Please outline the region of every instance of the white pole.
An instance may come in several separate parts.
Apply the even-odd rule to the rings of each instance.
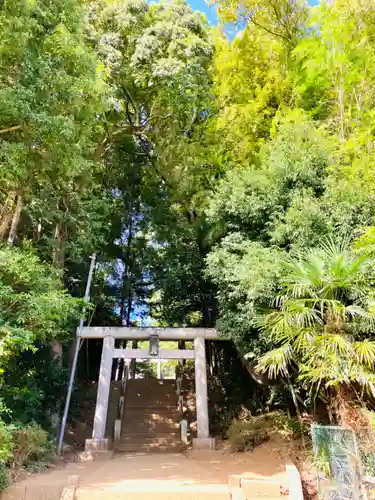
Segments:
[[[74,356],[70,376],[66,400],[64,410],[58,445],[58,454],[61,454],[67,419],[75,375],[78,358],[79,351],[82,344],[81,336],[84,323],[84,316],[86,307],[84,305],[77,335]],[[91,285],[94,271],[95,267],[96,257],[95,253],[91,256],[91,260],[84,298],[85,303],[89,302],[90,296]]]

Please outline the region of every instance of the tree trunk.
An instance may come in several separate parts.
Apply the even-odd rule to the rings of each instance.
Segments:
[[[1,210],[0,217],[0,238],[5,239],[7,233],[12,220],[14,209],[16,197],[16,193],[13,192],[8,195],[6,200]]]
[[[62,345],[59,341],[53,340],[51,346],[51,352],[53,360],[57,363],[60,368],[62,365]],[[54,432],[57,434],[60,426],[60,416],[61,404],[58,403],[56,408],[51,412],[50,419],[51,426]]]
[[[54,243],[52,253],[52,261],[55,267],[63,271],[64,265],[64,254],[61,234],[61,230],[59,224],[56,224],[54,234]],[[63,355],[62,345],[59,341],[53,340],[51,347],[52,356],[60,368],[62,366],[62,353]],[[51,416],[51,423],[54,430],[58,431],[60,424],[60,415],[61,405],[58,405],[54,412]],[[73,349],[74,347],[74,341],[73,343]]]
[[[131,287],[130,285],[129,292],[127,302],[127,311],[126,322],[126,326],[129,327],[131,326],[131,321],[132,303],[132,292]]]
[[[61,270],[63,270],[64,266],[64,256],[63,243],[61,233],[61,229],[59,224],[56,224],[54,234],[54,243],[52,253],[52,261],[55,267]]]
[[[345,139],[345,132],[344,119],[345,115],[344,106],[344,89],[340,86],[337,91],[338,93],[338,100],[340,119],[340,132],[341,140],[344,141]]]
[[[12,246],[17,235],[17,232],[20,219],[23,205],[23,202],[21,194],[18,194],[17,197],[16,207],[12,218],[10,231],[9,233],[8,240],[8,244]]]
[[[178,340],[178,349],[184,350],[186,348],[186,344],[184,340]],[[179,360],[179,364],[180,364],[182,370],[186,363],[186,360],[182,359],[184,360]]]

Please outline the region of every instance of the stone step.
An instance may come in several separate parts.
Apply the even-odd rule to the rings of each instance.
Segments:
[[[271,498],[280,497],[280,481],[278,480],[266,479],[268,480],[246,479],[241,479],[241,489],[247,499],[262,498]]]
[[[135,429],[132,427],[123,427],[121,435],[126,436],[148,436],[152,435],[157,437],[167,435],[180,435],[180,431],[179,427],[169,428],[162,429],[157,432],[153,429]]]
[[[154,408],[169,409],[173,409],[177,408],[177,400],[171,400],[173,401],[165,400],[159,400],[155,399],[149,402],[142,399],[134,400],[127,398],[125,400],[125,408],[148,408],[152,409]]]
[[[116,451],[124,453],[135,453],[133,452],[142,453],[179,453],[182,449],[181,443],[171,444],[166,445],[156,444],[146,444],[130,443],[126,444],[120,443],[116,443]]]
[[[124,420],[131,421],[136,421],[141,422],[149,420],[156,421],[154,420],[172,419],[173,423],[179,421],[179,413],[177,410],[173,411],[145,410],[147,409],[141,410],[136,409],[132,408],[134,409],[129,409],[124,411]]]
[[[179,450],[181,449],[182,443],[178,440],[179,441],[173,440],[147,441],[139,440],[135,440],[133,441],[128,441],[124,442],[120,441],[116,444],[116,450],[123,451],[131,446],[133,450],[143,449],[144,447],[148,447],[157,450],[158,447],[163,449],[167,447],[175,448]]]
[[[149,400],[142,398],[135,399],[129,398],[125,398],[125,406],[143,407],[147,408],[148,407],[177,407],[178,402],[176,398],[170,399],[160,399],[154,398]]]
[[[123,429],[127,428],[141,431],[146,429],[147,431],[151,430],[156,432],[160,430],[162,432],[163,428],[169,429],[174,428],[179,428],[179,423],[176,418],[164,419],[142,419],[140,422],[140,419],[127,419],[125,418],[122,423],[122,427]]]
[[[146,411],[150,413],[157,411],[160,412],[178,412],[177,404],[149,404],[139,403],[139,404],[127,401],[126,402],[124,408],[124,412],[133,410],[139,412]]]
[[[126,387],[126,394],[130,396],[137,397],[142,397],[140,396],[151,398],[154,396],[167,396],[172,397],[172,396],[176,397],[176,387],[147,387],[144,386],[140,387]]]
[[[176,405],[171,406],[165,405],[154,406],[150,405],[146,406],[138,405],[129,405],[125,404],[124,413],[137,413],[141,415],[144,414],[170,414],[174,415],[180,413]]]
[[[159,389],[154,390],[152,389],[145,390],[143,389],[137,389],[127,390],[125,394],[129,397],[139,398],[144,397],[151,399],[154,397],[164,397],[169,398],[173,397],[176,398],[177,396],[176,391],[172,389],[172,390],[168,388],[168,389],[163,388],[163,390]]]
[[[126,433],[128,434],[122,434],[120,438],[121,441],[126,442],[124,441],[137,440],[139,441],[143,440],[146,442],[153,440],[166,440],[164,439],[172,440],[177,441],[175,440],[180,440],[180,433],[167,433],[154,435],[152,434],[144,434],[140,433],[136,434]]]
[[[133,434],[135,435],[127,434],[122,434],[120,438],[120,442],[125,443],[131,441],[135,441],[147,443],[151,442],[160,443],[166,441],[171,441],[175,442],[180,441],[180,435],[175,433],[169,433],[165,434],[161,434],[153,436],[149,434]]]
[[[168,386],[172,385],[172,386],[176,385],[176,381],[173,379],[169,379],[161,380],[153,378],[146,378],[142,379],[132,379],[128,380],[128,386],[130,387],[139,386],[144,387],[146,383],[146,386]]]
[[[16,484],[11,486],[8,490],[0,494],[2,500],[34,500],[38,499],[49,500],[60,500],[64,488],[64,484],[27,485],[18,485]]]
[[[131,401],[135,403],[143,402],[143,404],[151,404],[155,402],[159,402],[159,404],[164,403],[174,404],[177,402],[177,398],[176,394],[171,395],[159,394],[153,394],[148,397],[147,397],[143,395],[132,395],[126,394],[125,399],[126,397],[126,401]]]
[[[135,434],[144,433],[142,434],[153,433],[153,434],[174,433],[172,432],[179,433],[180,431],[180,425],[177,423],[170,424],[158,423],[132,423],[124,422],[123,426],[122,424],[123,433],[127,433],[127,432]]]
[[[156,389],[151,388],[149,389],[135,388],[137,389],[130,389],[126,391],[126,396],[133,398],[152,399],[156,397],[171,398],[175,398],[176,400],[177,395],[175,390],[170,388]]]
[[[158,418],[166,418],[173,419],[174,421],[178,420],[179,412],[176,410],[169,410],[169,411],[153,409],[154,410],[142,409],[141,410],[132,408],[130,409],[124,409],[124,418],[126,419],[139,418],[143,420],[146,419],[154,420]]]
[[[143,420],[142,422],[138,421],[134,419],[125,419],[122,424],[122,429],[129,429],[129,431],[134,430],[134,432],[162,432],[163,428],[167,429],[167,433],[171,429],[175,429],[179,428],[179,424],[177,419],[170,419],[169,421],[165,421],[157,419],[151,419],[148,421]]]
[[[179,429],[180,425],[180,419],[175,417],[165,418],[161,419],[157,418],[130,418],[125,417],[122,422],[122,427],[126,427],[130,425],[140,429],[164,429],[162,428],[169,429]]]
[[[167,393],[171,394],[174,393],[175,395],[177,388],[175,384],[173,385],[153,385],[149,386],[145,384],[141,384],[143,385],[128,385],[126,388],[127,393],[136,393],[136,392],[148,394],[156,394],[161,393],[165,394]]]
[[[166,413],[152,412],[147,413],[141,412],[125,412],[123,420],[124,423],[131,422],[132,424],[143,423],[161,423],[168,424],[177,423],[180,421],[179,412],[170,413],[164,412]]]
[[[138,492],[132,490],[116,491],[116,487],[114,491],[105,491],[105,493],[98,491],[84,491],[78,495],[78,500],[160,500],[229,500],[230,498],[228,492],[216,491],[217,490],[210,491],[206,488],[202,491],[196,491],[195,487],[192,491],[183,491],[185,490],[172,491],[168,490],[164,491],[151,491],[147,490]]]
[[[172,394],[152,393],[148,395],[140,394],[130,395],[128,394],[125,396],[126,400],[130,400],[136,402],[145,402],[145,404],[151,404],[155,401],[159,401],[163,403],[167,403],[172,404],[176,403],[178,399],[176,393]]]

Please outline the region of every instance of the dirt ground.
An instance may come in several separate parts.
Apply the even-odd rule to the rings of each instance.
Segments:
[[[228,478],[230,474],[245,474],[249,479],[268,480],[282,484],[286,483],[285,466],[287,460],[284,453],[280,453],[279,444],[271,441],[256,448],[253,452],[230,454],[224,450],[201,452],[193,452],[188,456],[180,454],[135,454],[121,455],[110,461],[97,461],[85,463],[69,463],[63,468],[31,476],[10,488],[3,500],[57,500],[70,475],[79,475],[80,479],[77,494],[77,500],[221,500],[229,500]]]

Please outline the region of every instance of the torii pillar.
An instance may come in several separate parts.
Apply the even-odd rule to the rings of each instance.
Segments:
[[[193,440],[193,448],[214,448],[214,440],[210,438],[209,431],[208,397],[207,384],[207,375],[206,358],[205,341],[205,337],[196,337],[194,340],[195,368],[195,380],[196,402],[197,424],[197,438]]]

